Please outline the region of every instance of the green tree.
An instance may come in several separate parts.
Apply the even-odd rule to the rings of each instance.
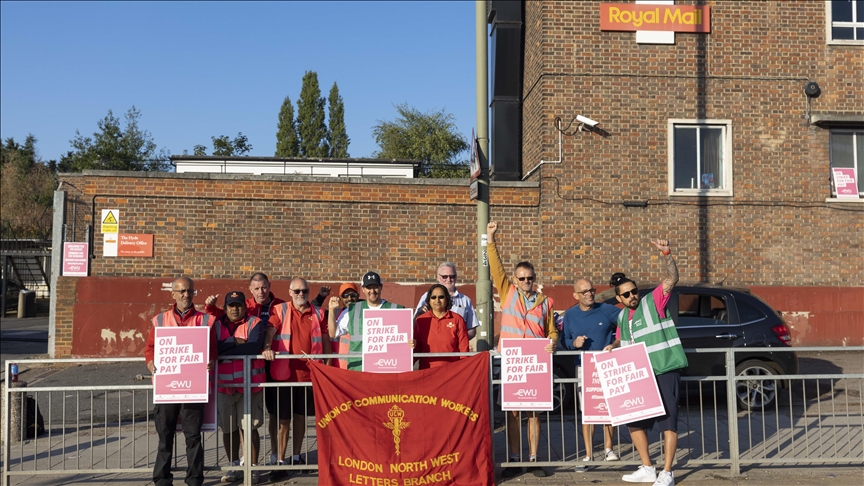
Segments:
[[[207,148],[205,145],[197,144],[193,147],[193,155],[198,156],[206,156],[206,152]]]
[[[327,128],[325,124],[325,109],[326,99],[322,97],[318,81],[317,73],[313,71],[307,71],[303,78],[300,96],[298,101],[297,128],[299,139],[299,151],[301,156],[309,158],[318,158],[329,157],[329,148],[327,144]]]
[[[0,175],[0,219],[2,219],[2,238],[40,238],[47,239],[50,234],[52,218],[53,192],[56,186],[55,173],[56,161],[45,163],[39,157],[36,150],[36,137],[29,133],[22,146],[9,137],[0,148],[0,160],[2,164]]]
[[[119,119],[113,116],[113,112],[109,110],[105,118],[97,122],[98,131],[93,133],[92,138],[83,136],[76,129],[76,137],[69,141],[74,149],[61,158],[59,169],[63,172],[78,172],[89,169],[142,171],[170,171],[169,154],[165,148],[157,150],[157,146],[149,132],[139,127],[140,112],[133,106],[125,115],[126,126],[123,128]]]
[[[248,138],[239,131],[237,135],[232,141],[228,136],[224,135],[217,137],[211,137],[213,148],[213,155],[226,157],[233,156],[241,156],[251,151],[253,147],[248,142]],[[204,153],[199,154],[199,148],[203,153],[206,147],[197,144],[194,149],[196,155],[207,155]]]
[[[329,114],[328,118],[329,126],[328,134],[327,138],[329,147],[329,156],[333,158],[349,158],[348,147],[350,140],[347,134],[344,118],[344,103],[343,99],[339,93],[338,87],[335,81],[329,93]]]
[[[468,161],[459,157],[467,154],[469,145],[465,137],[457,132],[453,115],[441,110],[424,113],[406,104],[395,105],[399,117],[393,121],[378,121],[371,131],[380,150],[374,153],[375,157],[388,159],[401,158],[421,161],[420,177],[435,178],[460,178],[469,176]]]
[[[296,122],[294,118],[294,110],[290,97],[286,96],[281,107],[278,118],[277,133],[277,142],[275,156],[280,157],[297,157],[299,154],[299,143]]]

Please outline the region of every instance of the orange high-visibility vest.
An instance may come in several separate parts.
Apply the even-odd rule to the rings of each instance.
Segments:
[[[539,295],[538,299],[543,299],[528,311],[519,295],[517,288],[511,284],[506,300],[501,305],[502,318],[499,339],[499,351],[500,349],[500,339],[507,338],[542,338],[546,337],[544,326],[549,312],[552,308],[553,302],[550,297]]]
[[[290,353],[290,341],[292,332],[291,325],[291,318],[293,311],[288,306],[293,305],[287,302],[273,308],[272,313],[281,319],[281,326],[275,335],[271,346],[274,351],[286,353]],[[322,325],[326,325],[324,321],[323,311],[317,306],[310,304],[313,316],[313,324],[311,330],[311,347],[310,354],[323,354]],[[270,366],[270,373],[274,380],[283,381],[288,381],[291,376],[291,372],[289,361],[284,359],[280,360],[273,360]]]

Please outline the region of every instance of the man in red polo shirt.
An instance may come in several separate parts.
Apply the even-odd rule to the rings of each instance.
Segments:
[[[304,278],[294,278],[289,287],[291,302],[277,306],[271,316],[262,355],[271,362],[271,374],[274,382],[311,383],[310,372],[305,359],[286,359],[274,360],[276,352],[295,355],[306,354],[330,354],[330,348],[326,313],[318,306],[309,302],[309,284]],[[293,418],[293,453],[290,464],[306,464],[306,460],[300,454],[306,428],[306,417],[315,414],[311,387],[304,386],[278,387],[278,406],[279,432],[278,465],[286,464],[285,457],[289,432],[289,414]],[[270,479],[276,481],[287,477],[287,470],[278,469],[271,472]]]

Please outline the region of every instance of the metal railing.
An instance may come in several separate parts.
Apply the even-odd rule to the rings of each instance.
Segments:
[[[741,464],[864,464],[864,373],[831,373],[758,376],[735,376],[735,366],[751,349],[688,349],[689,355],[724,353],[727,373],[717,376],[682,376],[676,463],[721,465],[728,466],[733,476],[740,474]],[[105,473],[152,474],[157,439],[152,419],[152,385],[146,382],[140,385],[23,387],[10,388],[8,367],[4,397],[4,485],[13,477]],[[540,438],[536,466],[561,468],[582,465],[586,448],[582,437],[578,406],[575,396],[579,380],[558,369],[559,376],[554,382],[560,405],[555,411],[541,412]],[[251,484],[251,473],[278,470],[317,470],[317,444],[313,417],[305,429],[301,450],[309,464],[265,465],[266,453],[259,454],[258,466],[247,460],[240,466],[232,465],[224,451],[221,431],[202,432],[205,455],[205,470],[243,470],[245,484]],[[528,467],[527,435],[520,422],[520,451],[507,450],[507,423],[495,395],[501,384],[490,368],[490,428],[493,434],[493,461],[497,467]],[[10,415],[13,401],[21,414],[27,393],[45,418],[46,433],[26,440],[23,417],[17,416],[22,440],[14,445],[10,439]],[[616,462],[601,461],[596,447],[592,467],[615,467],[640,463],[625,426],[615,428],[613,449],[621,458]],[[244,413],[241,426],[244,435],[242,457],[251,458],[251,427],[250,360],[257,356],[244,356],[244,384],[226,386],[244,389]],[[775,399],[759,410],[740,409],[739,392],[767,393],[773,391]],[[142,358],[75,360],[26,360],[18,365],[44,364],[141,362]],[[802,352],[813,351],[855,353],[860,356],[864,347],[835,347],[827,348],[771,348],[772,352]],[[649,431],[651,458],[662,456],[662,435]],[[259,447],[262,452],[270,449],[269,417],[266,412]],[[184,435],[178,434],[175,442],[174,469],[185,467],[185,454],[176,454]],[[276,383],[265,383],[262,388],[303,387],[311,394],[311,383]],[[276,359],[326,358],[337,355],[278,355]],[[474,353],[415,354],[419,356],[462,356]],[[580,352],[555,352],[560,355],[576,355]],[[513,452],[520,460],[507,461]],[[339,358],[361,356],[353,353]],[[291,441],[285,456],[290,457]]]

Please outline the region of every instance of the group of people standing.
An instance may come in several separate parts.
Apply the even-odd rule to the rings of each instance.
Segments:
[[[207,297],[203,313],[193,307],[194,281],[184,276],[172,282],[173,308],[154,317],[144,352],[148,368],[154,373],[154,328],[161,326],[208,326],[212,327],[211,366],[216,366],[218,387],[218,419],[227,456],[235,466],[241,465],[239,451],[244,439],[241,421],[243,414],[242,386],[244,379],[243,360],[215,360],[216,356],[260,355],[265,359],[252,359],[249,374],[253,385],[269,382],[311,383],[309,367],[302,359],[276,360],[275,353],[315,355],[361,353],[364,309],[403,308],[382,298],[383,283],[379,274],[370,271],[362,277],[360,290],[354,283],[344,283],[323,309],[331,288],[323,285],[315,299],[309,301],[310,289],[307,280],[297,277],[290,281],[288,301],[274,296],[267,275],[256,272],[249,280],[250,299],[239,290],[226,293],[223,308],[217,307],[218,294]],[[573,293],[578,303],[564,314],[562,346],[579,351],[602,350],[639,342],[650,342],[649,354],[668,415],[630,426],[630,434],[644,464],[633,474],[623,476],[625,482],[652,482],[661,486],[674,485],[671,467],[677,441],[678,368],[669,370],[662,362],[673,343],[658,344],[652,335],[655,327],[665,325],[665,305],[678,276],[668,240],[652,242],[666,256],[667,275],[660,286],[640,300],[637,285],[620,273],[612,277],[617,299],[626,309],[594,302],[595,289],[588,278],[577,279]],[[251,450],[252,465],[258,464],[260,439],[257,430],[263,423],[265,407],[269,417],[271,482],[286,478],[290,466],[307,464],[301,451],[306,429],[306,417],[315,414],[310,385],[297,385],[288,387],[251,387]],[[517,263],[512,278],[507,276],[496,245],[497,223],[491,221],[487,227],[490,273],[501,300],[501,338],[548,338],[547,352],[555,351],[559,336],[552,299],[536,289],[536,273],[530,261]],[[479,324],[471,300],[456,289],[457,265],[446,261],[437,268],[437,282],[420,298],[414,313],[414,348],[417,353],[466,352]],[[201,439],[204,404],[156,404],[155,421],[159,444],[153,478],[157,486],[172,485],[171,460],[177,418],[181,418],[188,461],[186,483],[191,486],[203,485],[203,449]],[[541,424],[537,413],[512,411],[507,413],[508,460],[521,463],[521,413],[527,413],[529,462],[536,462]],[[646,430],[656,422],[664,429],[666,461],[658,477],[649,459]],[[428,357],[419,359],[419,369],[440,366],[459,357]],[[329,364],[356,371],[362,367],[360,358],[335,359]],[[604,426],[607,460],[618,460],[612,449],[612,428]],[[585,426],[586,462],[591,460],[593,427]],[[223,483],[242,479],[240,471],[230,470],[222,477]],[[506,467],[502,476],[513,477],[522,472],[520,467]],[[541,466],[528,468],[537,477],[547,476]],[[292,455],[287,455],[288,435],[293,435]],[[260,472],[254,471],[252,484],[260,482]]]

